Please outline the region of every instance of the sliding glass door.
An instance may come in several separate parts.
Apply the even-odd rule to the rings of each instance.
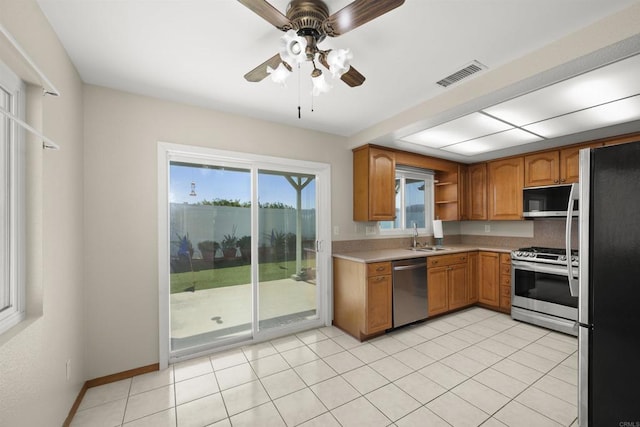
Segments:
[[[258,199],[260,203],[258,227],[262,239],[259,246],[258,259],[259,282],[258,295],[258,330],[276,328],[309,319],[317,319],[316,264],[316,196],[314,175],[268,170],[258,170]]]
[[[171,347],[173,351],[197,347],[209,343],[235,337],[250,337],[252,333],[252,299],[250,253],[251,241],[251,169],[174,161],[170,163],[170,279]]]
[[[159,159],[166,171],[159,182],[166,182],[165,206],[161,206],[161,231],[165,222],[164,250],[160,254],[161,311],[166,310],[166,338],[168,359],[173,361],[216,348],[273,337],[304,328],[322,325],[326,318],[328,255],[317,252],[320,240],[319,223],[328,230],[328,209],[318,210],[319,193],[328,193],[327,165],[291,163],[283,159],[274,163],[271,157],[267,163],[259,157],[254,160],[232,159],[209,152],[175,153],[165,149]],[[319,176],[326,187],[318,188]]]

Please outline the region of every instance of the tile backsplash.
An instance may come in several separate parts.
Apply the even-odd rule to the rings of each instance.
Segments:
[[[533,237],[498,236],[492,235],[474,235],[466,234],[445,236],[444,245],[459,244],[466,244],[477,246],[504,248],[517,248],[531,246],[539,246],[561,248],[565,246],[565,219],[537,219],[532,221],[533,225]],[[372,250],[390,249],[411,246],[412,238],[408,236],[406,237],[379,239],[368,239],[337,241],[332,241],[332,250],[336,253]],[[572,248],[576,249],[578,244],[577,220],[574,220],[572,236]],[[433,244],[433,236],[421,236],[418,241]]]

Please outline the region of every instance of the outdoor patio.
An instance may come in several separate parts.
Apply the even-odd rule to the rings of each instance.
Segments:
[[[171,293],[171,329],[172,345],[174,349],[183,348],[215,338],[245,334],[251,330],[251,284],[243,284],[190,292]],[[316,286],[312,283],[290,279],[283,279],[259,283],[259,315],[261,327],[274,327],[316,315]]]

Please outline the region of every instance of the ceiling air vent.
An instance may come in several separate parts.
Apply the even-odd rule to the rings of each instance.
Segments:
[[[470,64],[446,77],[435,83],[443,87],[447,87],[460,81],[466,78],[487,68],[486,66],[475,60],[470,63]]]

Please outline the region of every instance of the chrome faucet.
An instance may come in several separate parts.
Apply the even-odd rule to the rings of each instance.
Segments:
[[[418,246],[417,238],[418,236],[418,231],[416,222],[413,222],[414,233],[413,236],[413,248],[417,248]]]

